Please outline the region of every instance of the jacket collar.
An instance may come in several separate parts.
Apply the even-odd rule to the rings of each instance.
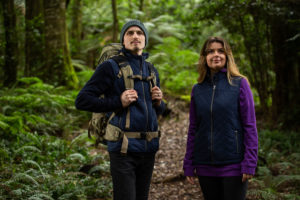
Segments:
[[[143,60],[147,59],[149,56],[149,54],[148,53],[144,53],[143,51],[142,55],[135,55],[131,53],[132,52],[127,49],[126,50],[124,46],[121,50],[124,54],[126,57],[134,59]]]
[[[223,68],[219,71],[220,72],[215,73],[213,77],[211,79],[211,77],[210,73],[211,75],[209,68],[207,70],[206,76],[206,80],[210,82],[213,81],[220,80],[218,79],[226,78],[227,68],[225,67]]]

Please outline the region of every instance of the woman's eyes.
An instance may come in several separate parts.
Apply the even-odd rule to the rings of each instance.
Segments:
[[[225,50],[224,49],[220,49],[212,50],[214,49],[209,49],[205,52],[208,54],[212,54],[216,52],[218,52],[220,54],[225,54]]]

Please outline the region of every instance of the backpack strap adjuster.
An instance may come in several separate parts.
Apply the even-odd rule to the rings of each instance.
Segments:
[[[147,136],[147,133],[143,132],[141,132],[140,135],[140,139],[144,139],[145,140]]]

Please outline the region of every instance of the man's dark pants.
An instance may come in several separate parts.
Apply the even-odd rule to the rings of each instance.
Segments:
[[[109,152],[110,160],[110,169],[113,182],[113,192],[114,200],[147,200],[148,198],[149,189],[153,170],[155,158],[155,153],[137,153],[129,152],[125,155],[118,152]]]

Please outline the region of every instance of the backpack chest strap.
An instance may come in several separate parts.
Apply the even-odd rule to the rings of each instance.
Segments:
[[[128,138],[146,139],[149,142],[154,138],[160,137],[160,131],[152,132],[124,132],[122,131],[120,136],[124,138],[123,139],[121,149],[121,153],[126,154],[128,149],[128,143],[129,145]]]
[[[111,124],[108,124],[106,130],[105,139],[108,141],[117,141],[121,139],[122,138],[121,154],[122,153],[127,154],[128,144],[128,138],[144,139],[148,141],[149,143],[153,138],[157,138],[160,137],[160,131],[148,132],[131,132],[123,131],[118,127]]]

